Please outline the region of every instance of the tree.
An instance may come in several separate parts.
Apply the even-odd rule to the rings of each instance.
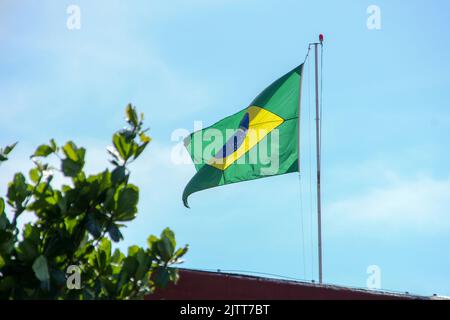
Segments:
[[[178,274],[173,265],[182,262],[181,257],[187,252],[188,246],[176,249],[175,234],[167,227],[159,237],[151,235],[148,239],[148,247],[130,246],[126,255],[118,249],[113,250],[111,241],[118,242],[123,239],[121,229],[136,217],[139,194],[139,188],[129,182],[130,172],[128,165],[140,156],[151,140],[143,129],[143,113],[139,118],[135,108],[129,104],[126,108],[126,119],[128,127],[115,133],[112,138],[113,146],[107,149],[113,169],[89,176],[83,171],[86,150],[70,141],[60,147],[52,138],[49,144],[40,145],[31,157],[34,167],[28,172],[29,180],[21,173],[16,173],[8,186],[6,201],[0,197],[0,299],[138,299],[178,279]],[[35,221],[25,225],[20,235],[17,225],[17,219],[27,211],[35,215]],[[61,174],[71,182],[58,188],[51,184],[55,174]],[[6,161],[15,144],[0,150],[0,162]],[[53,157],[58,161],[59,167],[51,166],[48,157]],[[12,209],[10,220],[5,212],[6,204]]]

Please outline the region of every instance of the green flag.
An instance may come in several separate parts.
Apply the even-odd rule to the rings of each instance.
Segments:
[[[298,124],[300,87],[303,68],[302,64],[274,82],[257,96],[248,107],[218,122],[207,128],[194,132],[185,139],[184,143],[195,165],[197,172],[187,185],[182,196],[184,205],[188,207],[188,197],[193,193],[206,189],[227,184],[277,175],[298,171]]]

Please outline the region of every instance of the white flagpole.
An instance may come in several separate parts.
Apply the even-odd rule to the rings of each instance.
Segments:
[[[321,194],[320,183],[321,179],[320,170],[321,165],[320,148],[321,139],[320,132],[320,122],[319,115],[320,117],[319,106],[319,90],[318,67],[318,46],[322,45],[323,39],[323,35],[319,35],[320,43],[314,43],[315,47],[315,83],[316,105],[316,140],[317,180],[317,207],[318,229],[318,257],[319,279],[319,283],[322,284],[323,277],[322,276],[322,239],[321,216]]]

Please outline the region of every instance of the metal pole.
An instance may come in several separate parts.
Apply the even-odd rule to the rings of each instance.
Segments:
[[[317,170],[317,207],[318,229],[318,249],[319,279],[319,283],[322,284],[322,245],[321,222],[321,201],[320,178],[320,165],[321,167],[320,158],[320,139],[319,102],[319,91],[318,68],[318,43],[315,43],[315,83],[316,105],[316,148]]]

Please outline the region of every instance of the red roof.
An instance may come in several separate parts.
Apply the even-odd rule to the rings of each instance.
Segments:
[[[327,299],[350,299],[354,300],[381,299],[425,299],[423,297],[362,289],[357,289],[331,285],[321,285],[312,283],[274,279],[217,272],[209,272],[184,269],[179,269],[180,279],[177,284],[170,284],[167,288],[158,290],[154,294],[147,297],[150,300],[158,300],[162,299],[173,300],[276,300]]]

